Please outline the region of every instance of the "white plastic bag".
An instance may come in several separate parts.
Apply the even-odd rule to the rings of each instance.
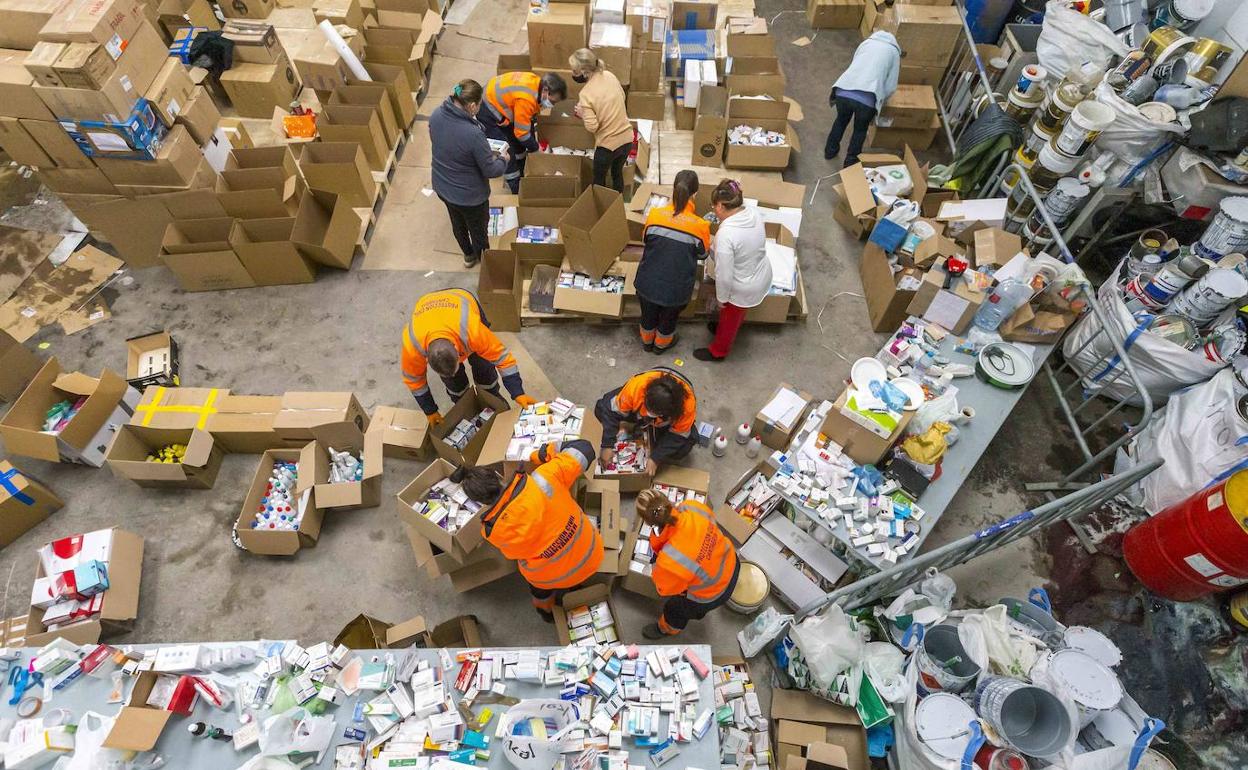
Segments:
[[[1107,69],[1112,56],[1125,56],[1129,48],[1103,24],[1070,8],[1068,3],[1057,0],[1047,3],[1043,25],[1036,47],[1036,53],[1040,63],[1048,72],[1053,83],[1061,80],[1069,70],[1077,68],[1085,61],[1094,62],[1102,70]]]
[[[1124,465],[1129,466],[1161,459],[1164,464],[1144,478],[1129,492],[1135,501],[1151,514],[1155,514],[1195,493],[1248,463],[1248,423],[1239,414],[1236,404],[1244,389],[1238,385],[1234,370],[1228,367],[1221,370],[1211,380],[1173,393],[1164,408],[1134,441],[1129,453],[1123,455]]]
[[[55,770],[125,770],[132,765],[126,758],[128,752],[107,748],[103,744],[113,726],[115,719],[89,710],[78,721],[74,741],[74,751],[72,756],[62,759],[57,765]]]
[[[335,720],[333,716],[313,716],[301,708],[296,707],[265,720],[259,739],[259,750],[261,755],[282,757],[294,753],[310,753],[319,754],[327,749],[333,738],[335,727]]]
[[[508,709],[500,726],[503,735],[503,754],[511,764],[520,770],[548,770],[554,766],[564,752],[578,749],[580,745],[574,746],[564,743],[564,734],[570,726],[577,725],[580,721],[579,711],[574,703],[555,699],[526,699]],[[513,725],[529,718],[553,720],[558,730],[546,739],[525,735],[512,735]]]
[[[1099,152],[1109,152],[1132,164],[1138,163],[1167,141],[1181,138],[1185,132],[1177,122],[1162,123],[1151,120],[1135,106],[1124,100],[1117,94],[1105,79],[1095,88],[1094,99],[1115,111],[1114,121],[1105,128],[1094,144]],[[1108,180],[1117,184],[1118,179]]]
[[[833,688],[837,676],[848,671],[861,662],[865,646],[864,634],[853,619],[846,615],[838,605],[832,605],[818,615],[809,617],[792,626],[789,633],[801,651],[815,681],[823,688]]]
[[[758,654],[765,647],[780,636],[793,617],[792,615],[782,615],[772,607],[767,607],[760,613],[746,626],[738,632],[737,636],[744,658],[751,658]]]
[[[979,613],[969,614],[961,620],[960,633],[973,634],[986,651],[988,665],[994,673],[1016,678],[1024,678],[1039,657],[1038,641],[1014,632],[1007,619],[1007,607],[999,604],[990,607]]]
[[[1147,320],[1137,319],[1127,307],[1117,286],[1121,263],[1097,291],[1111,333],[1123,342],[1137,375],[1153,400],[1154,407],[1158,407],[1174,392],[1186,386],[1207,380],[1227,365],[1212,362],[1200,351],[1190,351],[1170,341],[1146,332]],[[1131,397],[1130,403],[1139,404],[1119,358],[1113,354],[1110,340],[1104,334],[1084,347],[1090,338],[1102,331],[1096,313],[1087,313],[1072,327],[1063,344],[1063,353],[1082,378],[1083,389],[1114,399]]]
[[[891,703],[903,702],[908,692],[904,669],[905,663],[905,654],[895,646],[886,642],[870,642],[864,646],[863,669],[882,698]]]
[[[960,410],[956,396],[956,387],[950,387],[942,394],[932,399],[926,401],[920,406],[907,429],[908,433],[916,435],[926,432],[934,423],[942,421],[947,422],[958,415]]]

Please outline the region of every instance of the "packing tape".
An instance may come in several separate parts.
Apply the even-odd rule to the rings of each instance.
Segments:
[[[196,429],[203,429],[209,417],[217,412],[213,405],[218,395],[218,389],[211,389],[202,406],[180,405],[160,405],[167,389],[163,386],[159,386],[150,404],[140,404],[135,411],[145,413],[141,425],[148,426],[155,413],[179,412],[196,414],[200,417],[196,425]]]
[[[18,716],[22,718],[29,718],[39,713],[42,706],[42,701],[38,696],[27,696],[21,700],[16,709]]]
[[[14,477],[23,476],[15,467],[0,474],[0,488],[2,488],[8,493],[10,497],[25,505],[30,506],[34,504],[34,499],[17,488],[12,480]]]

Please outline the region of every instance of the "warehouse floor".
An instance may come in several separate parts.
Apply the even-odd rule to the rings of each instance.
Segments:
[[[554,631],[530,612],[523,582],[516,575],[462,596],[417,568],[394,506],[394,495],[420,471],[421,464],[387,459],[381,507],[328,516],[318,546],[288,559],[261,558],[235,549],[229,531],[256,466],[256,456],[228,455],[214,489],[201,492],[151,492],[112,477],[109,471],[19,459],[18,465],[43,479],[66,500],[66,508],[0,552],[4,617],[22,613],[35,566],[34,548],[53,537],[114,524],[142,534],[147,541],[139,620],[122,642],[268,638],[328,639],[359,612],[396,623],[418,613],[433,621],[468,612],[481,618],[487,643],[503,645],[555,644]],[[229,388],[238,393],[277,394],[287,390],[355,391],[365,407],[412,404],[398,372],[399,334],[416,297],[430,290],[454,286],[476,289],[476,273],[360,270],[324,273],[314,285],[185,295],[165,269],[142,270],[108,291],[114,318],[68,338],[48,330],[31,342],[49,342],[43,354],[57,356],[65,368],[95,373],[102,367],[125,370],[125,338],[151,330],[168,329],[181,343],[183,385]],[[701,324],[682,325],[676,354],[658,357],[640,350],[633,326],[554,325],[526,327],[517,338],[559,394],[586,405],[633,373],[658,363],[681,366],[697,387],[701,418],[726,428],[751,418],[782,379],[823,397],[834,397],[854,358],[874,354],[883,338],[869,329],[857,268],[860,245],[831,220],[832,180],[824,180],[806,211],[799,251],[810,309],[809,320],[779,328],[746,328],[729,363],[705,364],[690,355],[709,336]],[[995,441],[927,543],[929,548],[1040,502],[1021,494],[1023,482],[1055,478],[1069,456],[1047,440],[1058,435],[1054,409],[1038,385]],[[846,66],[859,39],[855,31],[822,30],[808,47],[793,46],[792,40],[813,34],[794,0],[762,0],[758,12],[771,20],[792,96],[805,108],[798,128],[803,149],[785,178],[811,186],[840,166],[822,159],[823,135],[832,118],[826,97],[834,76]],[[1045,582],[1050,566],[1042,543],[1023,542],[955,571],[962,603],[980,606]],[[754,462],[734,444],[724,459],[699,449],[691,462],[711,473],[714,501]],[[688,641],[711,643],[717,652],[734,653],[742,617],[723,610],[690,630]],[[618,591],[625,639],[636,640],[658,605]],[[439,46],[491,68],[499,47],[460,37],[451,26]],[[425,224],[384,207],[380,218],[395,217],[408,243],[420,243]],[[392,222],[386,248],[403,249]]]

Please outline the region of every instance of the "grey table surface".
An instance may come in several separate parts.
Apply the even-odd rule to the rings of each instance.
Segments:
[[[164,767],[173,770],[236,770],[257,754],[255,747],[236,752],[231,743],[192,737],[186,727],[194,721],[203,721],[232,733],[240,724],[235,707],[220,710],[207,706],[200,697],[190,717],[176,715],[169,721],[154,751],[165,759]],[[115,716],[121,706],[107,703],[111,680],[83,676],[61,691],[53,692],[41,709],[40,715],[58,708],[68,709],[76,721],[90,710],[105,716]],[[675,767],[715,770],[720,765],[719,731],[713,727],[700,741],[679,744],[681,754],[672,761]],[[352,714],[355,702],[375,697],[376,693],[368,690],[349,698],[326,712],[336,718],[334,739],[320,761],[309,764],[308,768],[328,769],[334,766],[333,747],[353,742],[343,737],[344,728],[353,727]],[[558,698],[559,687],[507,679],[507,694],[519,698]],[[405,655],[414,654],[436,666],[440,665],[438,649],[409,648],[397,650],[356,650],[352,654],[365,656],[393,654],[398,661]],[[713,669],[711,646],[695,645],[639,646],[642,657],[654,649],[691,649]],[[714,708],[713,681],[709,676],[699,682],[698,710]],[[629,751],[631,764],[650,766],[646,750],[633,747],[627,736],[623,744]],[[6,685],[0,698],[0,717],[16,718],[16,707],[8,705],[13,687]],[[484,768],[511,768],[501,750],[494,750]],[[507,706],[489,704],[495,715],[487,728],[491,736]],[[462,695],[452,687],[457,666],[447,673],[447,688],[457,703]],[[166,645],[128,645],[132,651],[152,650]],[[35,649],[22,649],[22,663],[28,664]],[[668,719],[661,719],[660,735],[666,735]],[[539,649],[546,652],[562,649],[558,647],[516,648]],[[261,721],[271,715],[266,712],[259,715]],[[482,648],[489,651],[508,648]]]

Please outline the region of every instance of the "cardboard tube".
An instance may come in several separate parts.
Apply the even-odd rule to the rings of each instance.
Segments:
[[[330,22],[326,19],[319,23],[318,28],[344,60],[355,77],[364,81],[371,81],[371,77],[355,53],[350,49],[345,41]]]

